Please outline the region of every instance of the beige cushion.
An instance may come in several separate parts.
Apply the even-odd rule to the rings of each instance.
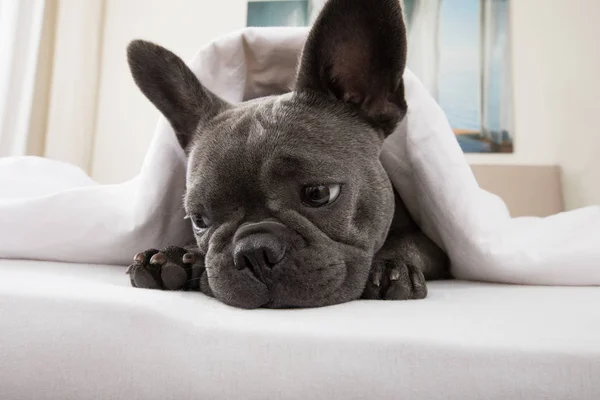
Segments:
[[[478,182],[481,187],[501,197],[507,205],[513,217],[524,216],[548,216],[565,210],[561,186],[561,172],[559,166],[527,166],[505,165],[470,165]]]

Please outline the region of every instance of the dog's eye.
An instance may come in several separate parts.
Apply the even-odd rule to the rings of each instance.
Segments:
[[[200,231],[206,229],[210,226],[210,222],[205,216],[199,215],[195,215],[188,217],[191,219],[193,227],[195,231]]]
[[[320,207],[331,203],[336,200],[340,192],[340,184],[329,184],[327,185],[315,185],[305,186],[302,190],[302,202],[306,205],[312,207]]]

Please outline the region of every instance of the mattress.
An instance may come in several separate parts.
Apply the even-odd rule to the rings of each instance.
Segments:
[[[293,310],[236,310],[198,293],[152,291],[130,287],[124,267],[0,260],[0,399],[78,399],[463,399],[600,399],[600,288],[550,287],[530,287],[460,282],[432,282],[427,300],[405,302],[361,301],[317,309]]]

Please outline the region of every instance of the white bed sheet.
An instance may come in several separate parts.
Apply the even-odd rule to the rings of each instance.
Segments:
[[[130,287],[123,267],[26,261],[0,260],[0,399],[78,399],[445,399],[600,399],[600,289],[580,287],[532,287],[460,282],[430,283],[430,296],[421,302],[378,302],[360,301],[326,308],[301,310],[243,310],[231,308],[198,293],[152,291]]]

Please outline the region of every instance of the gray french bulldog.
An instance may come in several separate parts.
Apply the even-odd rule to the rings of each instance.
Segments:
[[[326,306],[358,299],[421,299],[428,295],[425,280],[449,278],[449,257],[422,233],[393,188],[379,157],[385,137],[391,134],[407,112],[403,80],[406,58],[406,33],[399,0],[329,0],[313,26],[302,53],[294,92],[258,99],[232,105],[207,90],[179,57],[158,45],[136,39],[128,47],[128,62],[137,86],[168,120],[188,157],[185,206],[197,242],[188,248],[170,247],[160,251],[153,249],[137,254],[128,270],[133,286],[169,290],[199,290],[227,304],[243,308],[281,308]]]

